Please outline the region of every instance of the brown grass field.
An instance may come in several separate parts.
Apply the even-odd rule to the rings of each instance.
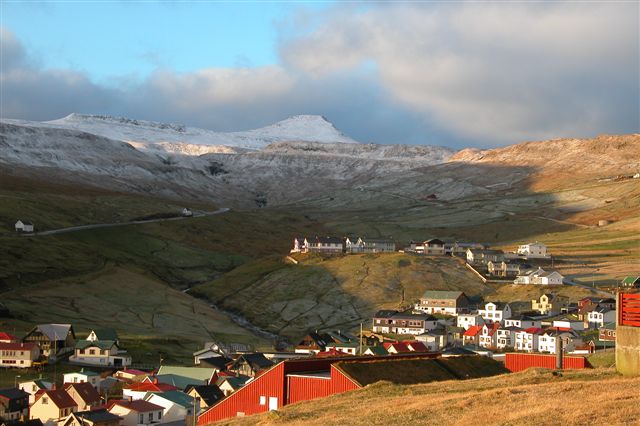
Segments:
[[[640,385],[640,378],[621,377],[611,369],[603,369],[564,371],[559,374],[543,369],[530,369],[523,372],[478,379],[404,386],[381,382],[367,386],[362,389],[326,398],[294,404],[277,411],[241,419],[234,419],[220,424],[237,425],[386,425],[390,423],[401,425],[581,425],[605,424],[610,425],[637,424],[640,420],[640,394],[636,391]]]

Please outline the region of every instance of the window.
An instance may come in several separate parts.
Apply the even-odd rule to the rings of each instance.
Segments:
[[[159,411],[158,414],[158,420],[161,420],[162,418],[162,411]]]
[[[90,349],[89,352],[90,355],[95,355],[95,351],[94,349]]]
[[[48,404],[48,396],[47,398],[46,396],[42,398],[42,404]]]
[[[137,423],[142,424],[144,423],[144,417],[143,413],[140,413],[139,416],[139,422]]]

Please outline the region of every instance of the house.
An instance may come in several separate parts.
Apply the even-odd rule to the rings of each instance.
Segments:
[[[100,409],[98,410],[92,410],[80,411],[70,414],[64,419],[59,422],[57,426],[120,426],[121,417],[111,413],[105,409]]]
[[[599,307],[588,313],[588,317],[587,321],[590,327],[597,328],[604,326],[605,323],[615,322],[617,319],[617,311],[611,309],[607,307]]]
[[[54,359],[60,354],[72,351],[74,346],[76,337],[73,328],[70,324],[41,324],[34,327],[22,340],[26,343],[36,343],[40,347],[40,351],[43,356]]]
[[[83,368],[78,372],[67,373],[63,375],[63,383],[90,383],[94,388],[98,389],[99,385],[102,380],[101,376],[97,373],[92,371],[86,370]]]
[[[174,366],[164,365],[159,368],[157,375],[159,377],[165,375],[172,375],[184,377],[191,379],[192,383],[189,383],[194,385],[209,384],[214,380],[215,380],[216,374],[219,370],[212,367],[192,367]]]
[[[377,333],[410,334],[415,335],[423,334],[428,330],[436,328],[438,322],[436,318],[430,315],[420,314],[405,314],[392,310],[381,310],[374,314],[372,332]]]
[[[211,385],[207,385],[189,386],[185,391],[186,394],[196,399],[196,401],[199,401],[199,406],[201,410],[207,409],[225,397],[225,395],[221,389],[217,385],[213,384]]]
[[[521,315],[509,318],[504,320],[504,327],[515,327],[523,329],[534,327],[541,327],[541,321],[526,315]]]
[[[389,354],[389,352],[381,345],[377,345],[379,346],[372,346],[366,347],[366,348],[363,353],[363,355],[376,356],[384,356]]]
[[[605,323],[605,324],[599,328],[599,341],[611,341],[615,342],[616,338],[616,323],[614,322]]]
[[[148,374],[147,372],[135,369],[126,369],[122,370],[118,370],[112,375],[119,380],[129,383],[138,382],[142,381]]]
[[[466,330],[470,328],[471,326],[482,325],[484,324],[484,320],[480,314],[476,313],[471,314],[458,314],[456,321],[456,325],[465,329]]]
[[[479,340],[484,324],[482,325],[472,326],[467,329],[463,334],[463,344],[468,345],[479,345]]]
[[[515,333],[522,330],[522,328],[515,326],[505,326],[498,329],[496,333],[496,349],[504,349],[513,348],[515,344]]]
[[[31,221],[27,220],[18,220],[15,224],[15,230],[16,232],[29,233],[33,233],[34,231],[34,225]]]
[[[568,306],[569,302],[568,298],[550,293],[543,293],[538,300],[534,299],[531,300],[531,307],[532,311],[536,311],[543,315],[556,315],[560,313],[562,309]]]
[[[435,238],[424,241],[423,245],[424,249],[424,255],[445,255],[445,243],[439,239]]]
[[[71,363],[84,365],[110,367],[126,367],[130,365],[132,361],[131,357],[124,350],[120,350],[116,340],[90,340],[78,340],[75,346],[74,353],[69,359]]]
[[[36,343],[0,343],[0,367],[9,368],[28,368],[32,367],[34,362],[40,358],[40,349]]]
[[[474,356],[440,358],[438,354],[413,353],[372,358],[371,356],[353,357],[318,358],[300,360],[292,359],[286,360],[276,365],[203,413],[198,418],[198,426],[205,426],[221,420],[252,415],[278,409],[293,403],[324,397],[365,387],[370,384],[385,380],[395,384],[414,384],[431,382],[437,380],[457,380],[467,378],[473,378],[498,374],[504,370],[501,364],[489,358]]]
[[[445,246],[445,253],[454,256],[461,256],[465,258],[467,249],[485,249],[489,247],[484,244],[477,243],[453,242],[455,243],[445,243],[444,248]]]
[[[416,340],[423,343],[428,351],[439,351],[446,347],[449,341],[447,330],[443,326],[435,329],[428,331],[420,335],[416,336]]]
[[[293,253],[307,253],[308,251],[309,246],[308,241],[306,237],[295,237],[293,243],[293,247],[290,252]]]
[[[557,353],[558,338],[562,341],[563,352],[569,353],[574,351],[576,346],[580,346],[584,343],[581,339],[574,330],[551,327],[545,330],[539,335],[538,344],[538,351],[553,354]]]
[[[66,417],[70,414],[78,411],[77,404],[65,390],[61,389],[55,390],[46,390],[37,394],[34,403],[30,406],[29,415],[29,419],[40,419],[44,426],[57,426],[58,422]]]
[[[184,207],[181,213],[181,215],[184,217],[192,217],[193,215],[193,211],[191,209]]]
[[[524,256],[528,258],[548,258],[549,256],[547,253],[547,248],[545,244],[537,242],[532,242],[534,243],[529,243],[519,246],[517,250],[517,254]]]
[[[528,266],[520,263],[515,263],[503,261],[501,262],[496,262],[490,261],[487,263],[487,267],[489,274],[496,276],[503,277],[515,277],[519,274],[521,270]]]
[[[345,342],[331,343],[327,345],[325,352],[320,352],[320,353],[316,355],[324,355],[324,353],[328,351],[334,350],[340,353],[343,353],[351,355],[356,355],[360,348],[360,344],[357,340],[353,342]]]
[[[232,360],[226,356],[227,350],[219,344],[215,342],[207,342],[204,344],[204,348],[193,353],[195,365],[200,365],[202,359],[219,358],[229,360],[223,364],[225,364]],[[212,361],[213,365],[209,365],[209,367],[214,367],[220,370],[224,369],[222,365],[219,361]],[[237,350],[240,352],[246,352],[243,350]]]
[[[330,254],[338,254],[344,252],[344,243],[342,238],[334,237],[321,237],[315,236],[317,237],[307,240],[308,244],[308,251],[313,253]]]
[[[0,332],[0,343],[19,343],[20,339],[15,336],[12,335],[4,332]]]
[[[4,389],[0,389],[0,419],[11,421],[22,421],[27,419],[29,410],[29,393],[16,388],[6,388]]]
[[[429,314],[440,314],[455,315],[468,311],[469,301],[464,292],[458,291],[443,291],[429,290],[424,293],[417,304],[415,305],[414,309]]]
[[[247,383],[251,378],[247,376],[222,376],[217,380],[216,384],[224,394],[226,397],[239,389]]]
[[[164,409],[162,406],[143,400],[135,400],[131,401],[125,400],[112,400],[107,405],[109,412],[121,418],[121,426],[137,426],[154,424],[163,422],[162,414]]]
[[[32,381],[21,382],[18,384],[18,388],[28,393],[29,395],[29,405],[33,404],[35,400],[35,395],[40,391],[46,390],[50,390],[53,388],[53,384],[50,382],[41,378],[40,379],[30,380]]]
[[[90,410],[101,404],[101,398],[98,392],[90,383],[85,382],[83,383],[68,383],[64,385],[64,389],[69,395],[75,401],[79,411]]]
[[[217,357],[200,358],[199,367],[204,368],[210,368],[214,369],[218,372],[226,369],[228,364],[234,360],[231,359],[224,356],[215,356]]]
[[[466,258],[468,263],[472,265],[486,265],[490,262],[502,262],[505,258],[504,252],[502,250],[480,249],[475,249],[469,248],[466,252]]]
[[[640,287],[640,276],[626,276],[621,282],[621,286],[624,288],[636,288]]]
[[[112,329],[101,329],[99,330],[91,330],[91,331],[86,339],[88,341],[94,342],[97,341],[112,341],[119,345],[120,344],[118,335],[116,331]]]
[[[163,407],[162,418],[162,423],[167,423],[177,421],[183,421],[198,414],[199,408],[195,399],[191,396],[187,395],[183,392],[174,390],[160,393],[148,393],[143,399],[148,402]]]
[[[270,368],[274,363],[266,358],[262,353],[258,353],[241,354],[238,358],[229,365],[228,370],[237,374],[253,377],[262,370]]]
[[[385,349],[386,349],[389,354],[398,354],[407,353],[411,352],[411,351],[404,342],[386,342],[382,344]]]
[[[359,252],[368,253],[376,253],[391,252],[395,252],[396,248],[395,242],[391,240],[385,239],[379,239],[359,238],[355,245],[356,250],[359,250]]]
[[[515,340],[514,349],[518,351],[534,352],[538,351],[538,341],[540,334],[544,331],[540,328],[532,327],[523,330],[515,331]]]
[[[164,392],[180,390],[181,389],[170,384],[165,383],[161,383],[156,379],[154,379],[153,382],[144,381],[130,384],[131,385],[124,386],[122,391],[123,397],[128,399],[133,400],[143,399],[149,392],[153,392],[157,393]]]
[[[511,308],[508,303],[500,302],[489,302],[485,304],[484,309],[479,309],[478,314],[483,318],[485,322],[501,322],[506,319],[511,318],[512,314]]]
[[[324,336],[320,334],[316,331],[308,334],[302,339],[294,349],[295,353],[303,353],[307,354],[312,353],[316,353],[324,351],[326,348],[327,343],[331,342],[330,336]]]
[[[571,329],[575,331],[582,331],[585,329],[584,322],[579,320],[566,317],[560,318],[553,321],[552,326],[559,328]]]
[[[518,275],[514,281],[514,284],[522,284],[545,285],[562,285],[563,283],[564,277],[556,271],[545,271],[541,268],[537,268],[539,269],[533,270],[525,271]]]
[[[500,327],[500,322],[495,322],[493,323],[486,323],[482,326],[479,337],[479,341],[478,345],[482,347],[491,349],[496,348],[497,342],[497,331]]]

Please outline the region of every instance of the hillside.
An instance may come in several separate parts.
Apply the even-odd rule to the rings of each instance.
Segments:
[[[473,380],[440,382],[418,385],[393,385],[387,382],[380,382],[355,391],[316,400],[289,405],[281,410],[257,416],[234,419],[220,424],[237,425],[316,425],[337,424],[364,425],[387,425],[392,418],[395,423],[406,425],[465,425],[483,423],[502,425],[521,425],[534,423],[540,425],[627,424],[634,423],[640,416],[640,398],[636,390],[640,383],[640,378],[619,377],[612,369],[563,371],[560,375],[549,370],[531,369],[523,372]]]

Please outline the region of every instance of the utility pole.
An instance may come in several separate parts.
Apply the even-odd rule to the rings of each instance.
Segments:
[[[360,325],[360,331],[359,348],[359,355],[362,355],[362,350],[363,328],[363,322],[361,322]]]

